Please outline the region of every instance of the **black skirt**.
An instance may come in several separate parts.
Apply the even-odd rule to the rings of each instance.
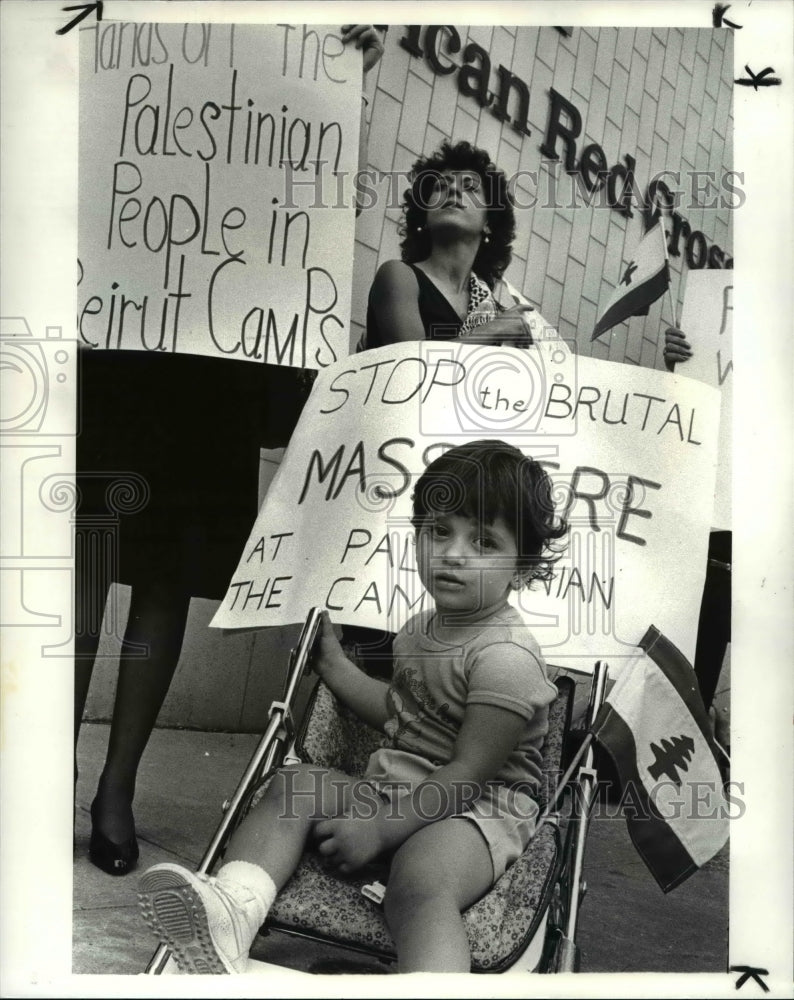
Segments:
[[[81,350],[79,354],[78,429],[76,456],[78,495],[75,530],[85,538],[102,539],[100,559],[106,579],[133,585],[156,581],[194,596],[221,599],[238,562],[257,513],[259,449],[286,446],[313,383],[314,372],[234,360],[152,352]],[[78,539],[78,552],[86,550]]]

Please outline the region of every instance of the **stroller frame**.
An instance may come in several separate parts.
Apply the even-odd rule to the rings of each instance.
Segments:
[[[550,823],[565,830],[555,863],[546,880],[542,913],[529,943],[515,956],[511,956],[509,968],[494,971],[578,972],[580,955],[576,939],[579,910],[586,891],[583,875],[585,847],[597,782],[590,732],[593,721],[603,700],[607,681],[607,666],[600,661],[595,664],[585,718],[584,740],[553,792],[537,824]],[[302,758],[296,750],[296,730],[293,711],[300,682],[309,671],[310,659],[321,621],[321,608],[313,608],[308,614],[296,646],[290,651],[283,698],[272,702],[265,730],[231,798],[223,803],[221,820],[196,870],[208,874],[222,857],[231,836],[250,808],[254,796],[265,780],[283,765],[300,762]],[[353,943],[341,942],[318,933],[278,924],[276,929],[292,935],[333,944],[387,961],[394,960],[376,951]],[[159,945],[146,967],[146,974],[159,975],[165,971],[171,954],[165,945]],[[574,806],[568,819],[563,819],[554,808],[565,799]],[[568,711],[565,738],[570,736]],[[574,695],[561,689],[570,701]],[[574,682],[564,677],[571,689]]]

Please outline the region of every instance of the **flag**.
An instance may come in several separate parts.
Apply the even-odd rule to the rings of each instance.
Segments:
[[[728,837],[728,811],[709,721],[699,693],[694,671],[682,653],[652,625],[639,644],[646,654],[625,667],[598,714],[593,727],[594,737],[613,759],[621,784],[621,800],[632,842],[665,893],[678,886],[719,851]]]
[[[670,277],[664,241],[664,231],[660,220],[641,240],[632,258],[625,267],[615,290],[597,322],[591,337],[592,341],[616,325],[635,315],[647,315],[648,307],[663,294],[670,284]]]

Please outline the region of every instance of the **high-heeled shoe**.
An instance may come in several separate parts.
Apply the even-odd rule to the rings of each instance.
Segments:
[[[139,847],[135,834],[119,845],[112,841],[98,830],[94,802],[91,806],[92,831],[89,846],[89,858],[93,864],[108,874],[116,876],[122,876],[133,870],[139,857]]]

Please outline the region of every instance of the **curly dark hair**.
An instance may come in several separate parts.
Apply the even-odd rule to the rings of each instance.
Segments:
[[[432,250],[431,237],[425,224],[431,186],[443,171],[471,171],[479,174],[488,211],[489,242],[482,242],[473,264],[473,270],[491,289],[510,263],[512,252],[512,242],[515,236],[515,215],[513,201],[505,174],[492,162],[488,153],[466,141],[461,141],[455,144],[445,141],[437,152],[430,156],[420,158],[414,163],[410,177],[411,183],[403,198],[403,214],[400,230],[402,238],[400,245],[403,263],[414,263],[427,259]]]
[[[530,585],[533,580],[550,581],[564,545],[553,544],[567,534],[568,526],[564,516],[558,516],[554,504],[551,479],[541,465],[515,447],[501,440],[479,440],[451,448],[431,463],[417,481],[413,495],[412,525],[418,531],[438,514],[456,514],[490,524],[500,516],[513,533],[518,551],[518,566],[525,574],[525,584]]]

